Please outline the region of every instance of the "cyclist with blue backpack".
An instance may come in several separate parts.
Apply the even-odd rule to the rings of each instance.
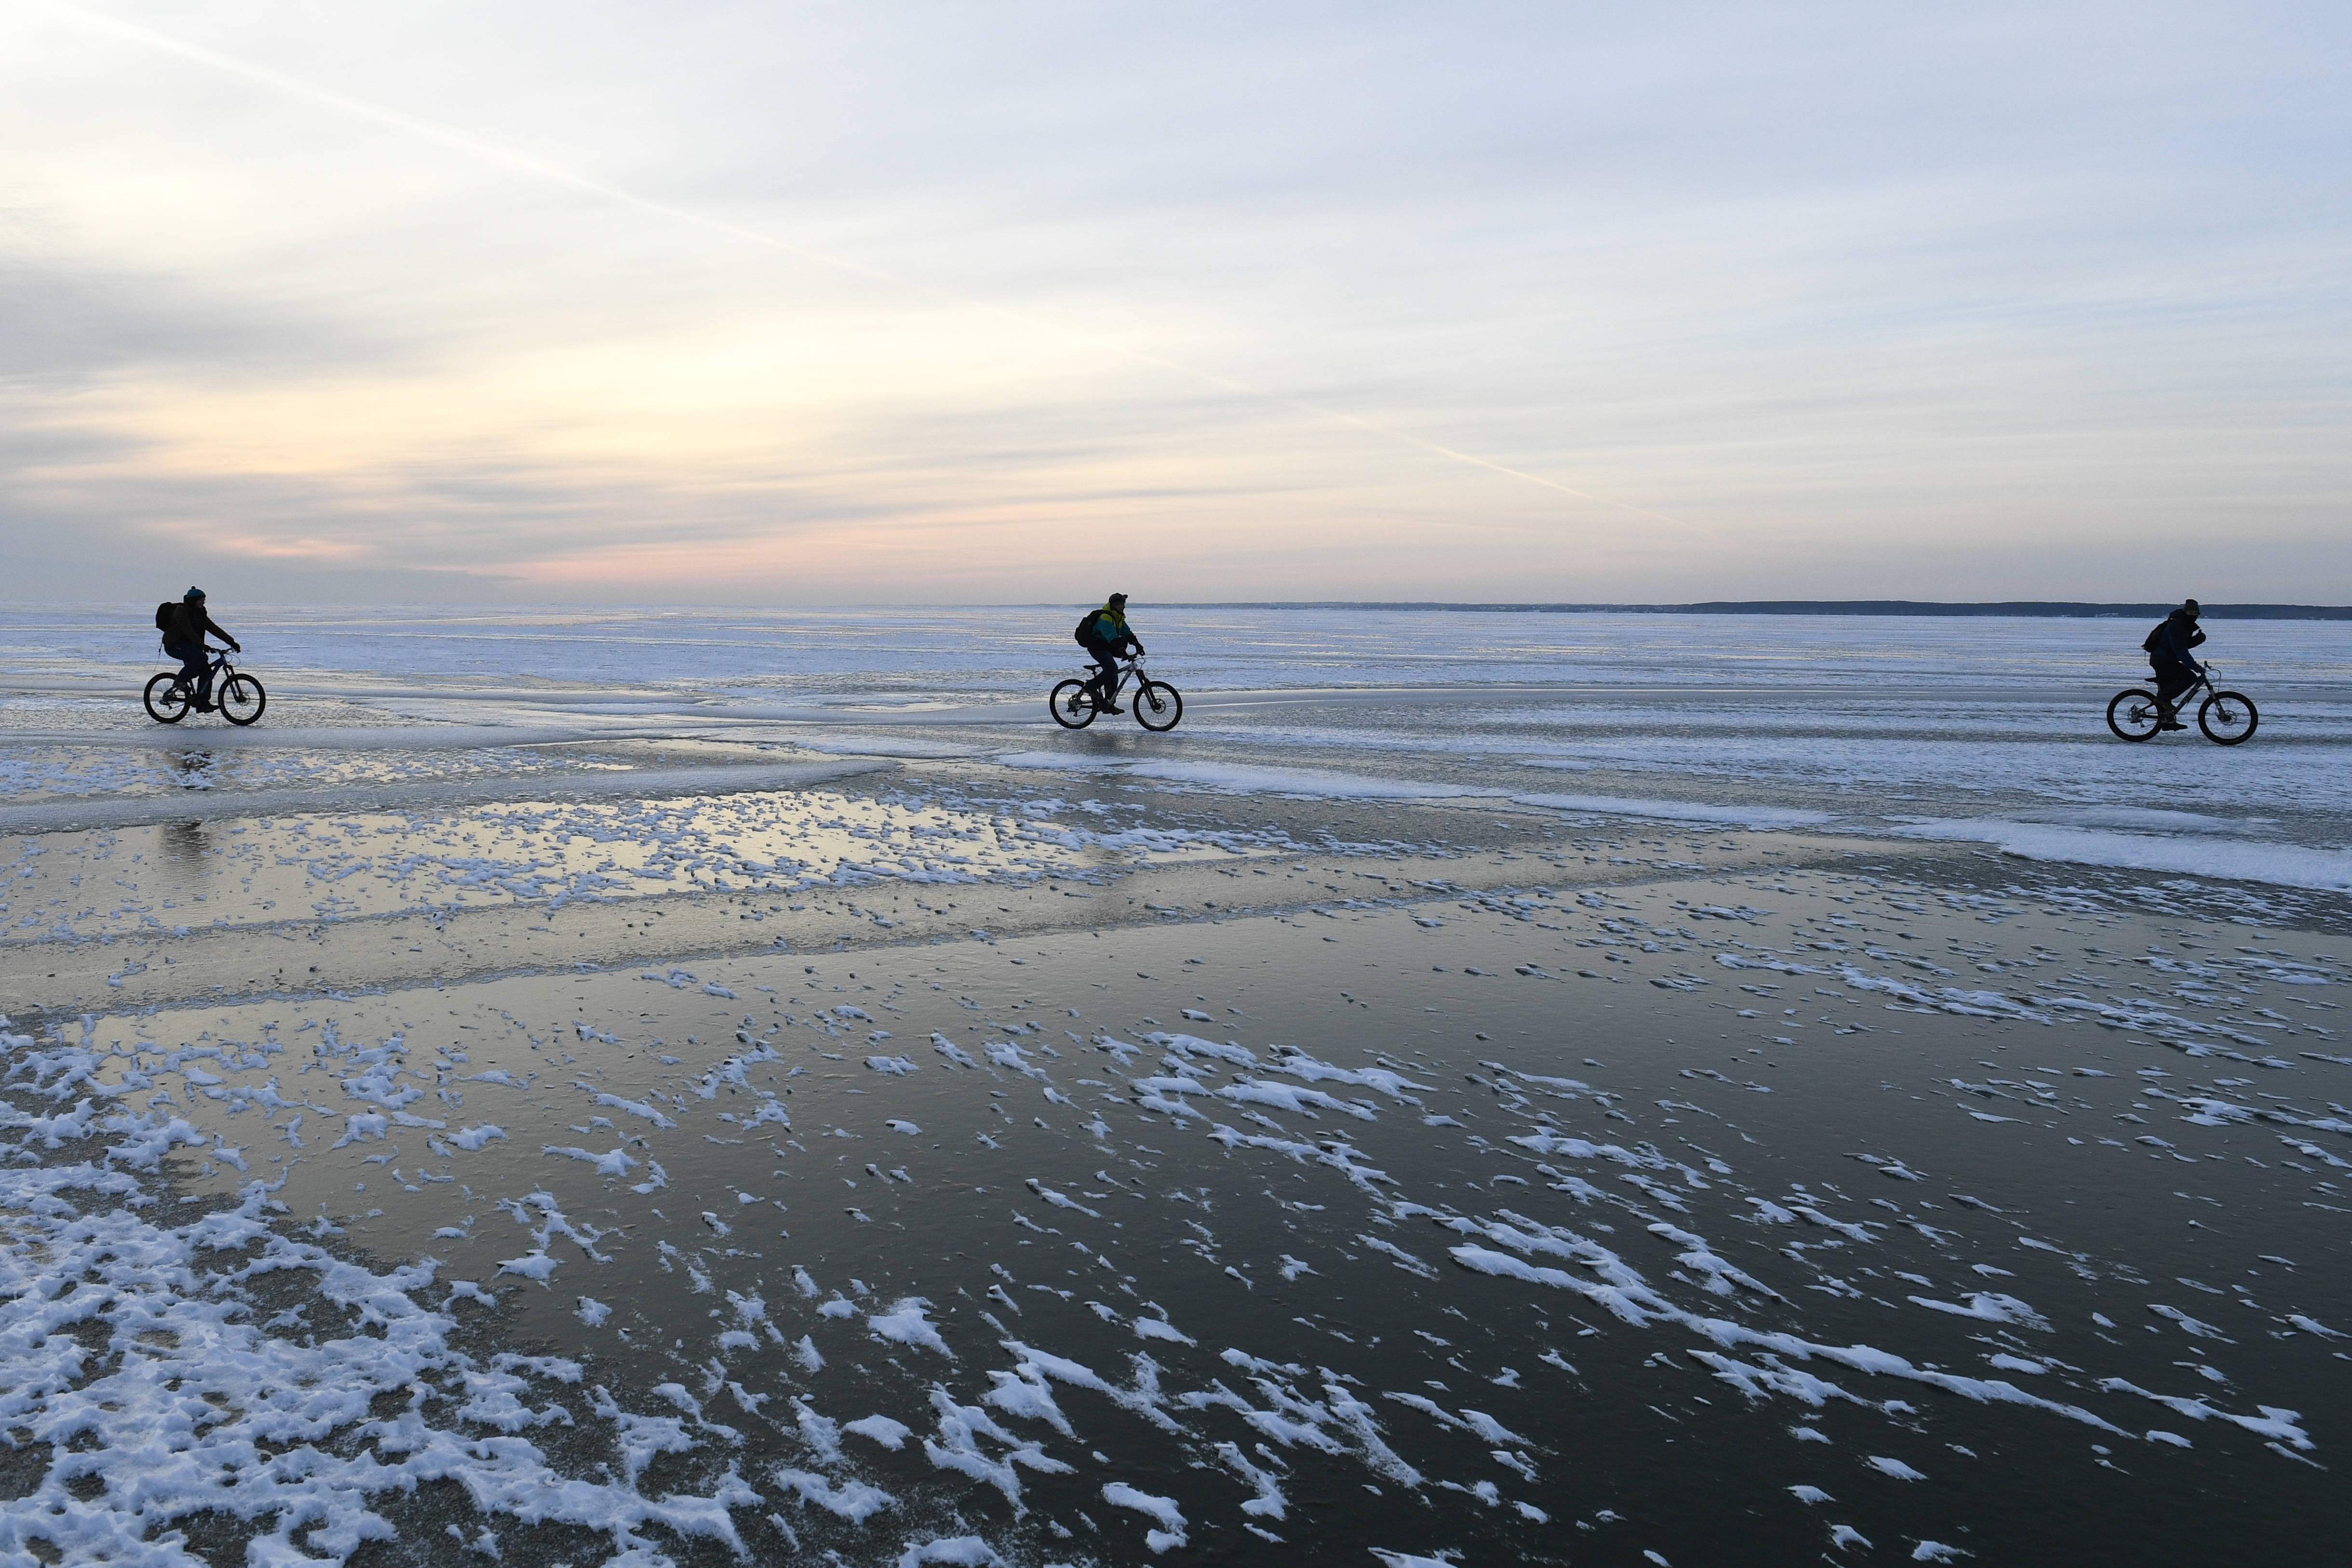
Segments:
[[[2201,668],[2189,651],[2207,639],[2198,626],[2200,611],[2198,600],[2190,597],[2151,631],[2142,644],[2153,668],[2158,691],[2160,729],[2178,731],[2188,728],[2175,716],[2178,698],[2192,687]]]
[[[1115,701],[1118,674],[1118,659],[1120,653],[1130,647],[1139,657],[1145,651],[1128,624],[1124,614],[1128,595],[1113,593],[1100,608],[1090,612],[1078,622],[1073,637],[1093,658],[1101,670],[1094,684],[1099,694],[1101,710],[1116,715],[1124,711]]]

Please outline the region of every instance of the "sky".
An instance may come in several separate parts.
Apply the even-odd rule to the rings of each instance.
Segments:
[[[202,581],[215,600],[847,604],[1305,599],[1659,602],[1755,597],[2352,602],[2352,11],[2340,5],[1336,4],[442,3],[0,0],[0,599],[150,599]]]

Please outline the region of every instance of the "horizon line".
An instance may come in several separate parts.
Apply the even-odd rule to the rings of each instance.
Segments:
[[[2012,601],[1941,601],[1889,599],[1633,602],[1365,600],[1170,600],[1136,601],[1143,608],[1204,610],[1346,610],[1408,613],[1884,616],[1970,618],[2107,618],[2168,614],[2174,602],[2032,600]],[[882,609],[981,610],[986,609],[1059,610],[1093,601],[914,602],[882,601],[797,605],[633,601],[611,603],[551,600],[282,600],[257,597],[237,600],[250,608],[346,607],[364,603],[382,610],[394,607],[466,612],[579,610],[585,611],[658,610],[716,614],[765,610],[814,612]],[[2206,618],[2352,620],[2352,606],[2251,601],[2201,604],[2200,614]],[[110,607],[144,601],[101,599],[68,601],[0,599],[0,610]]]

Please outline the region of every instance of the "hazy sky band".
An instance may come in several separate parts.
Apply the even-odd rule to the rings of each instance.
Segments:
[[[26,589],[109,595],[202,569],[250,593],[840,601],[1087,597],[1112,577],[1140,596],[1664,599],[1785,596],[2347,598],[2343,20],[2315,6],[2213,14],[2083,6],[1911,16],[1866,8],[1251,7],[455,7],[105,6],[104,15],[186,45],[178,53],[47,5],[0,0],[0,550]]]

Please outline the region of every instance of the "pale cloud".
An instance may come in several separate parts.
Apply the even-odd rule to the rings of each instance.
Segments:
[[[451,595],[853,600],[1082,597],[1110,572],[1162,597],[2168,596],[2191,579],[2211,598],[2352,597],[2345,399],[2343,19],[2316,6],[2211,14],[2086,5],[1912,16],[1861,5],[1652,7],[1580,16],[1561,7],[590,6],[109,5],[200,57],[110,32],[68,6],[0,4],[0,552],[17,583],[133,594],[167,563],[279,585],[394,580]]]

